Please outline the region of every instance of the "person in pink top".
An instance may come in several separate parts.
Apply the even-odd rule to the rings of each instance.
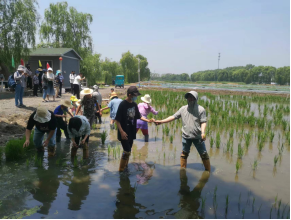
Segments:
[[[158,113],[150,104],[152,100],[151,101],[150,95],[146,94],[143,98],[142,96],[141,99],[143,102],[143,103],[138,104],[138,108],[141,115],[145,118],[147,118],[147,115],[152,112],[155,115],[159,114]],[[136,131],[137,133],[140,128],[142,132],[145,137],[145,142],[148,142],[149,137],[148,132],[148,123],[139,119],[137,121]]]

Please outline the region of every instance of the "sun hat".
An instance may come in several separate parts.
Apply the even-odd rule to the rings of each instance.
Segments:
[[[38,107],[34,116],[34,120],[40,123],[45,123],[51,120],[51,113],[43,106],[39,106],[41,107]]]
[[[72,99],[71,98],[71,102],[77,102],[79,100],[76,98]]]
[[[71,102],[73,99],[76,99],[76,96],[71,96],[70,98]]]
[[[61,102],[61,106],[62,105],[69,108],[70,107],[72,107],[71,101],[69,100],[64,100]]]
[[[114,97],[118,97],[117,93],[116,92],[112,92],[110,98],[111,99]]]
[[[43,71],[43,69],[41,68],[36,69],[39,71]]]
[[[94,85],[93,88],[94,90],[98,90],[100,88],[96,85]]]
[[[53,70],[50,66],[47,71],[52,71],[53,73]]]
[[[147,103],[150,104],[152,100],[151,99],[150,95],[148,94],[147,94],[143,97],[141,97],[141,99],[142,101]]]
[[[132,94],[135,96],[137,96],[141,95],[138,90],[136,86],[130,86],[127,91],[127,95]]]
[[[82,90],[80,94],[85,95],[89,95],[93,93],[93,90],[88,88],[86,88]]]
[[[56,76],[59,76],[57,75],[61,73],[61,70],[57,70],[56,72]]]
[[[19,65],[17,70],[20,71],[25,71],[25,69],[23,65]]]

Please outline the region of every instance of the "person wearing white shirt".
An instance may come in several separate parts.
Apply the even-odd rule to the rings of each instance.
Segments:
[[[74,87],[74,95],[77,96],[77,99],[80,99],[80,81],[84,80],[85,78],[82,73],[78,73],[80,74],[74,78],[74,83],[73,81]]]
[[[75,95],[74,92],[74,88],[73,84],[74,86],[73,82],[74,84],[75,75],[75,71],[72,71],[69,77],[70,81],[71,88],[71,92],[74,96]]]

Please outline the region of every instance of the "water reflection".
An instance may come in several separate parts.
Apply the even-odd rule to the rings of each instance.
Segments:
[[[181,210],[176,213],[175,216],[177,218],[189,219],[190,218],[204,218],[204,212],[203,208],[201,212],[202,216],[200,216],[198,210],[200,206],[200,202],[199,202],[201,195],[201,193],[210,176],[210,174],[207,170],[203,172],[199,181],[192,191],[190,191],[190,187],[188,185],[188,178],[186,173],[186,169],[181,169],[180,172],[180,191],[179,189],[180,200],[179,204],[181,208]]]
[[[118,190],[116,197],[116,209],[114,215],[113,213],[113,218],[118,219],[128,218],[131,219],[136,218],[135,216],[138,212],[139,214],[139,209],[141,205],[135,202],[135,195],[137,187],[137,185],[131,186],[128,172],[124,172],[120,173],[120,179],[119,183],[120,187]]]
[[[69,183],[69,187],[67,195],[69,199],[68,209],[73,210],[80,210],[82,205],[86,199],[89,193],[89,185],[91,185],[90,172],[89,174],[88,166],[84,166],[80,169],[76,168],[73,169],[73,177],[70,184]]]

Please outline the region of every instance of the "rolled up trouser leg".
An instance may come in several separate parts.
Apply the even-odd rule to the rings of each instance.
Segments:
[[[128,163],[129,158],[130,154],[130,152],[123,151],[123,152],[120,162],[119,170],[120,172],[124,171],[125,168],[127,163]]]
[[[187,159],[189,155],[189,153],[187,153],[183,151],[182,151],[180,159],[180,163],[182,168],[186,168],[187,164]]]

